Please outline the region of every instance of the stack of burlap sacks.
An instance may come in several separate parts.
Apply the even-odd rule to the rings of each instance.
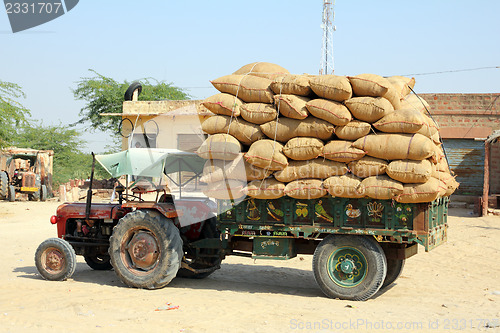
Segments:
[[[231,75],[223,76],[211,82],[220,93],[205,99],[203,105],[215,114],[202,123],[203,131],[210,135],[196,153],[207,160],[201,181],[207,184],[205,194],[216,199],[237,199],[246,195],[261,199],[275,199],[286,195],[298,199],[311,199],[329,195],[336,197],[390,199],[405,203],[430,202],[442,196],[448,196],[459,186],[451,173],[441,145],[438,126],[427,114],[428,104],[411,92],[415,83],[415,79],[397,76],[385,78],[374,74],[364,74],[353,76],[320,75],[293,75],[280,66],[268,63],[253,63],[243,67]]]

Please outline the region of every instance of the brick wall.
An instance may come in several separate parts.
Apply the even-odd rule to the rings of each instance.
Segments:
[[[495,130],[500,130],[500,93],[492,94],[418,94],[430,104],[430,111],[433,117],[440,126],[440,133],[443,138],[462,138],[469,139],[486,138]],[[490,194],[500,193],[500,142],[491,145],[490,174]]]

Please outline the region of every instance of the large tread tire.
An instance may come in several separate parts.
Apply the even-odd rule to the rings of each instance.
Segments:
[[[366,236],[344,235],[329,235],[317,246],[313,258],[313,270],[315,278],[319,286],[325,295],[332,298],[337,298],[346,300],[361,301],[367,300],[371,297],[381,288],[387,273],[387,264],[385,254],[383,250],[376,240],[372,237]],[[345,273],[348,269],[354,267],[356,269],[350,273]],[[344,262],[349,265],[343,266]]]
[[[166,286],[176,275],[181,265],[183,253],[181,239],[178,228],[168,219],[155,210],[137,210],[124,216],[114,228],[110,241],[109,253],[114,270],[122,282],[131,287],[150,289],[157,289]]]
[[[8,187],[8,199],[10,202],[14,202],[15,200],[16,193],[15,190],[14,186],[10,185]]]
[[[110,270],[113,268],[110,261],[110,257],[107,255],[86,255],[85,254],[84,259],[88,266],[94,270]]]
[[[209,263],[200,263],[200,260],[195,259],[189,263],[190,267],[197,269],[201,269],[212,268],[220,264],[220,249],[201,249],[199,253],[203,254],[218,255],[218,258],[211,259]],[[204,222],[204,223],[199,240],[203,239],[212,238],[220,238],[220,233],[217,229],[217,219],[213,217]],[[178,272],[177,277],[185,278],[198,279],[202,279],[207,277],[212,274],[215,270],[208,272],[196,273],[186,268],[181,268]]]
[[[385,288],[390,285],[398,279],[401,274],[405,264],[405,260],[395,259],[387,259],[387,274],[383,284],[381,288]]]
[[[0,200],[3,200],[8,198],[8,177],[5,171],[0,171]]]
[[[35,253],[35,264],[38,271],[44,279],[52,281],[63,281],[71,277],[75,271],[76,267],[76,255],[72,246],[65,240],[58,238],[50,238],[40,244]]]

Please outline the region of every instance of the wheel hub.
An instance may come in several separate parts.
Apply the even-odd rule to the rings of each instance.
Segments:
[[[64,257],[58,250],[52,249],[53,250],[48,250],[46,254],[45,263],[46,268],[53,271],[59,271],[63,268],[64,264]]]
[[[343,260],[340,264],[340,268],[343,273],[348,274],[352,274],[354,271],[356,267],[354,262],[350,259],[345,259],[347,260]]]
[[[152,267],[156,262],[158,258],[159,254],[157,241],[155,237],[148,232],[141,231],[135,234],[130,241],[127,249],[131,259],[136,267],[143,269],[147,269]]]

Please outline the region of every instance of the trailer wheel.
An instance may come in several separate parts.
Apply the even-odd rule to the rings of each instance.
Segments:
[[[65,240],[58,238],[50,238],[40,244],[35,253],[35,264],[38,271],[44,279],[52,281],[62,281],[72,276],[76,268],[76,255],[72,246]]]
[[[110,270],[113,268],[110,262],[110,258],[109,255],[85,255],[84,257],[85,261],[89,267],[90,267],[94,270]]]
[[[1,173],[0,171],[0,200],[3,200],[8,198],[8,177],[6,172],[2,171]]]
[[[177,272],[177,277],[197,279],[202,279],[207,277],[213,273],[219,265],[221,260],[220,256],[221,250],[219,249],[200,249],[200,256],[196,257],[195,253],[190,253],[189,249],[185,249],[185,255],[182,260],[192,268],[197,269],[209,269],[214,268],[213,270],[208,272],[196,273],[186,268],[182,268]],[[217,219],[213,217],[204,222],[204,223],[199,240],[211,238],[219,238],[220,234],[216,227]],[[191,258],[191,260],[187,261],[186,256]],[[212,257],[204,257],[209,254]]]
[[[15,194],[16,194],[14,186],[10,185],[8,187],[8,199],[10,202],[14,202],[15,200]]]
[[[114,270],[123,283],[129,286],[138,288],[155,289],[164,287],[175,277],[180,267],[183,254],[182,247],[182,242],[179,231],[173,222],[156,211],[148,210],[137,210],[124,216],[114,228],[110,241],[109,253]]]
[[[404,258],[403,260],[397,259],[387,259],[387,274],[383,284],[382,285],[382,289],[390,285],[395,281],[398,279],[401,274],[404,267],[405,262]]]
[[[329,297],[348,300],[363,301],[368,299],[374,295],[381,287],[384,281],[387,270],[386,258],[383,250],[378,243],[373,237],[364,236],[342,235],[329,235],[317,246],[313,258],[313,269],[315,278],[323,293]]]

